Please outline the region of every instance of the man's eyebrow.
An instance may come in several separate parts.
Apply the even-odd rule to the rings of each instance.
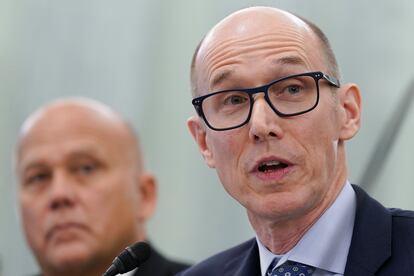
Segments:
[[[281,65],[306,65],[305,61],[299,57],[297,56],[286,56],[276,59],[272,60],[273,65],[274,64]]]
[[[68,155],[68,159],[85,158],[90,158],[99,155],[99,151],[98,151],[95,149],[88,147],[84,147],[86,148],[79,149],[69,153]]]
[[[45,162],[41,161],[43,160],[37,160],[39,161],[35,161],[22,166],[20,172],[20,173],[24,174],[32,170],[43,169],[49,168],[48,167]]]
[[[233,72],[235,70],[223,70],[214,76],[211,83],[211,87],[216,87],[214,86],[218,85],[228,78]]]

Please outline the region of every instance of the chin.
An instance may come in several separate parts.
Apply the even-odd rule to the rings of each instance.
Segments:
[[[47,262],[51,264],[57,268],[64,268],[68,269],[72,267],[81,267],[91,262],[94,258],[93,253],[90,248],[88,248],[83,244],[69,244],[67,245],[62,245],[50,251],[48,255]]]
[[[263,218],[265,218],[278,221],[295,217],[304,212],[311,207],[306,202],[300,198],[295,197],[288,193],[289,194],[284,195],[278,194],[269,195],[262,197],[256,198],[256,200],[248,202],[245,206],[247,209],[253,211],[253,214]]]

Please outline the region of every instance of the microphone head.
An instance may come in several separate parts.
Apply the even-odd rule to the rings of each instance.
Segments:
[[[138,242],[128,247],[126,247],[126,248],[118,257],[120,261],[123,265],[125,267],[124,271],[120,271],[120,273],[124,273],[129,271],[137,267],[138,267],[149,258],[150,254],[150,248],[147,243],[143,242]]]
[[[137,265],[138,263],[138,266],[145,262],[150,256],[151,254],[151,250],[148,244],[144,242],[138,242],[130,246],[125,249],[130,252],[130,253],[134,258]]]
[[[138,267],[148,259],[150,255],[150,248],[148,244],[144,242],[138,242],[130,246],[129,246],[118,255],[113,261],[111,266],[104,275],[115,275],[120,273],[122,274],[130,271]]]

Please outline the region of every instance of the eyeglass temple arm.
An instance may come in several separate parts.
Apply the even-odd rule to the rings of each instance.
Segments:
[[[338,79],[334,77],[328,76],[330,75],[323,74],[323,78],[326,80],[332,85],[338,88],[340,87],[340,83]]]

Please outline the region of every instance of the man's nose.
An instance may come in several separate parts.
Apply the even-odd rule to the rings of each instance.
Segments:
[[[52,181],[50,187],[50,195],[49,208],[53,210],[70,207],[74,206],[76,195],[74,184],[74,180],[70,178],[70,175],[66,172],[62,171],[58,171],[53,174]]]
[[[277,138],[280,139],[283,135],[283,131],[281,127],[280,123],[283,119],[279,117],[266,100],[263,95],[261,95],[256,97],[253,104],[252,111],[249,124],[250,126],[249,133],[249,137],[256,142],[265,141],[269,139]]]

